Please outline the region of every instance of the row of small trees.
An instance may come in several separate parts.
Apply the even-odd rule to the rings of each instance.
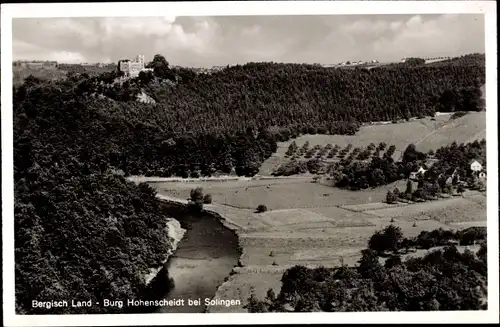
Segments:
[[[377,147],[374,143],[370,143],[364,151],[361,147],[353,148],[353,144],[349,144],[342,150],[338,144],[334,146],[329,144],[322,148],[318,145],[310,149],[308,140],[300,149],[293,140],[287,151],[287,156],[292,155],[292,160],[280,165],[272,174],[276,176],[287,176],[309,172],[313,174],[322,174],[327,173],[331,175],[339,171],[340,167],[348,166],[357,160],[363,161],[371,157],[376,158],[380,158],[380,152],[387,148],[387,143],[381,142]],[[340,161],[340,166],[334,163],[327,164],[319,160],[328,152],[327,158],[333,158],[336,154]],[[395,145],[391,145],[384,154],[384,158],[392,157],[396,149]],[[301,156],[307,150],[305,157],[309,161],[304,161],[298,160],[298,156]],[[311,158],[317,150],[316,158]],[[350,152],[349,157],[344,157]]]
[[[339,145],[337,144],[333,146],[332,144],[328,144],[324,147],[317,145],[311,148],[309,141],[305,142],[302,147],[299,148],[295,141],[292,141],[289,146],[285,154],[286,156],[290,156],[297,157],[305,155],[306,158],[310,158],[316,154],[317,158],[325,156],[323,155],[328,155],[328,158],[333,158],[337,153],[339,158],[344,158],[352,149],[352,154],[355,156],[361,153],[365,153],[367,158],[374,150],[378,153],[385,150],[387,145],[385,142],[381,142],[377,147],[374,143],[370,143],[364,151],[361,147],[355,147],[353,150],[353,145],[349,144],[341,149]],[[365,159],[359,158],[357,160],[363,160]]]

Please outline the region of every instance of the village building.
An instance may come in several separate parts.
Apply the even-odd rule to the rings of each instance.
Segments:
[[[415,172],[411,172],[409,178],[413,180],[415,180],[419,178],[419,177],[424,175],[427,170],[422,167],[418,167],[420,168]]]
[[[470,169],[475,172],[480,172],[483,168],[481,162],[478,160],[472,160],[470,163]]]

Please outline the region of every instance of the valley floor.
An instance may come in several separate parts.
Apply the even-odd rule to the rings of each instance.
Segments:
[[[439,228],[448,229],[459,229],[472,226],[486,226],[486,196],[480,192],[470,191],[460,196],[423,203],[390,205],[382,202],[388,189],[394,185],[356,192],[342,190],[313,183],[310,179],[302,178],[293,180],[281,179],[233,181],[225,182],[198,182],[195,186],[191,183],[165,182],[151,184],[159,191],[159,197],[184,202],[189,196],[189,191],[196,186],[202,187],[205,194],[212,194],[213,204],[205,205],[205,209],[222,216],[225,226],[236,231],[242,251],[240,261],[241,267],[234,268],[233,273],[218,289],[215,298],[226,300],[241,300],[241,305],[211,307],[208,312],[246,312],[243,306],[253,291],[258,298],[264,298],[267,290],[273,288],[277,294],[280,290],[282,273],[289,267],[296,265],[335,267],[341,264],[354,265],[360,257],[360,251],[367,247],[368,240],[373,233],[392,223],[400,227],[406,237],[416,236],[422,231],[428,231]],[[260,214],[254,211],[258,204],[265,204],[270,210]],[[418,252],[409,255],[422,255]]]

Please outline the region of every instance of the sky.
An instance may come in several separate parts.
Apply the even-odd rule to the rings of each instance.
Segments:
[[[42,18],[13,18],[13,60],[52,60],[69,63],[88,62],[116,62],[121,59],[132,58],[139,54],[144,54],[148,63],[156,53],[163,55],[171,65],[194,67],[206,67],[268,61],[283,62],[332,64],[344,61],[357,61],[361,60],[398,61],[404,57],[427,57],[452,56],[485,51],[484,16],[479,14],[409,15],[336,15],[314,16],[242,16],[174,17]]]

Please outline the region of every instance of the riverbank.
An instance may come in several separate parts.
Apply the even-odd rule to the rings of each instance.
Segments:
[[[165,259],[160,267],[152,268],[149,269],[149,273],[144,276],[146,286],[149,285],[162,269],[165,264],[176,251],[179,243],[183,238],[186,232],[186,229],[182,228],[180,222],[172,218],[167,219],[166,227],[168,234],[169,239],[170,237],[171,243],[171,248]]]
[[[205,301],[213,298],[218,288],[228,277],[238,264],[241,253],[239,249],[238,237],[230,225],[224,224],[224,220],[214,212],[207,211],[194,215],[188,212],[186,202],[179,199],[166,198],[159,195],[159,199],[162,203],[168,215],[175,218],[186,231],[176,250],[167,262],[165,267],[170,278],[174,280],[175,286],[169,293],[164,296],[167,301],[174,300],[174,301],[183,300],[183,305],[158,307],[156,313],[200,313],[206,310]]]

